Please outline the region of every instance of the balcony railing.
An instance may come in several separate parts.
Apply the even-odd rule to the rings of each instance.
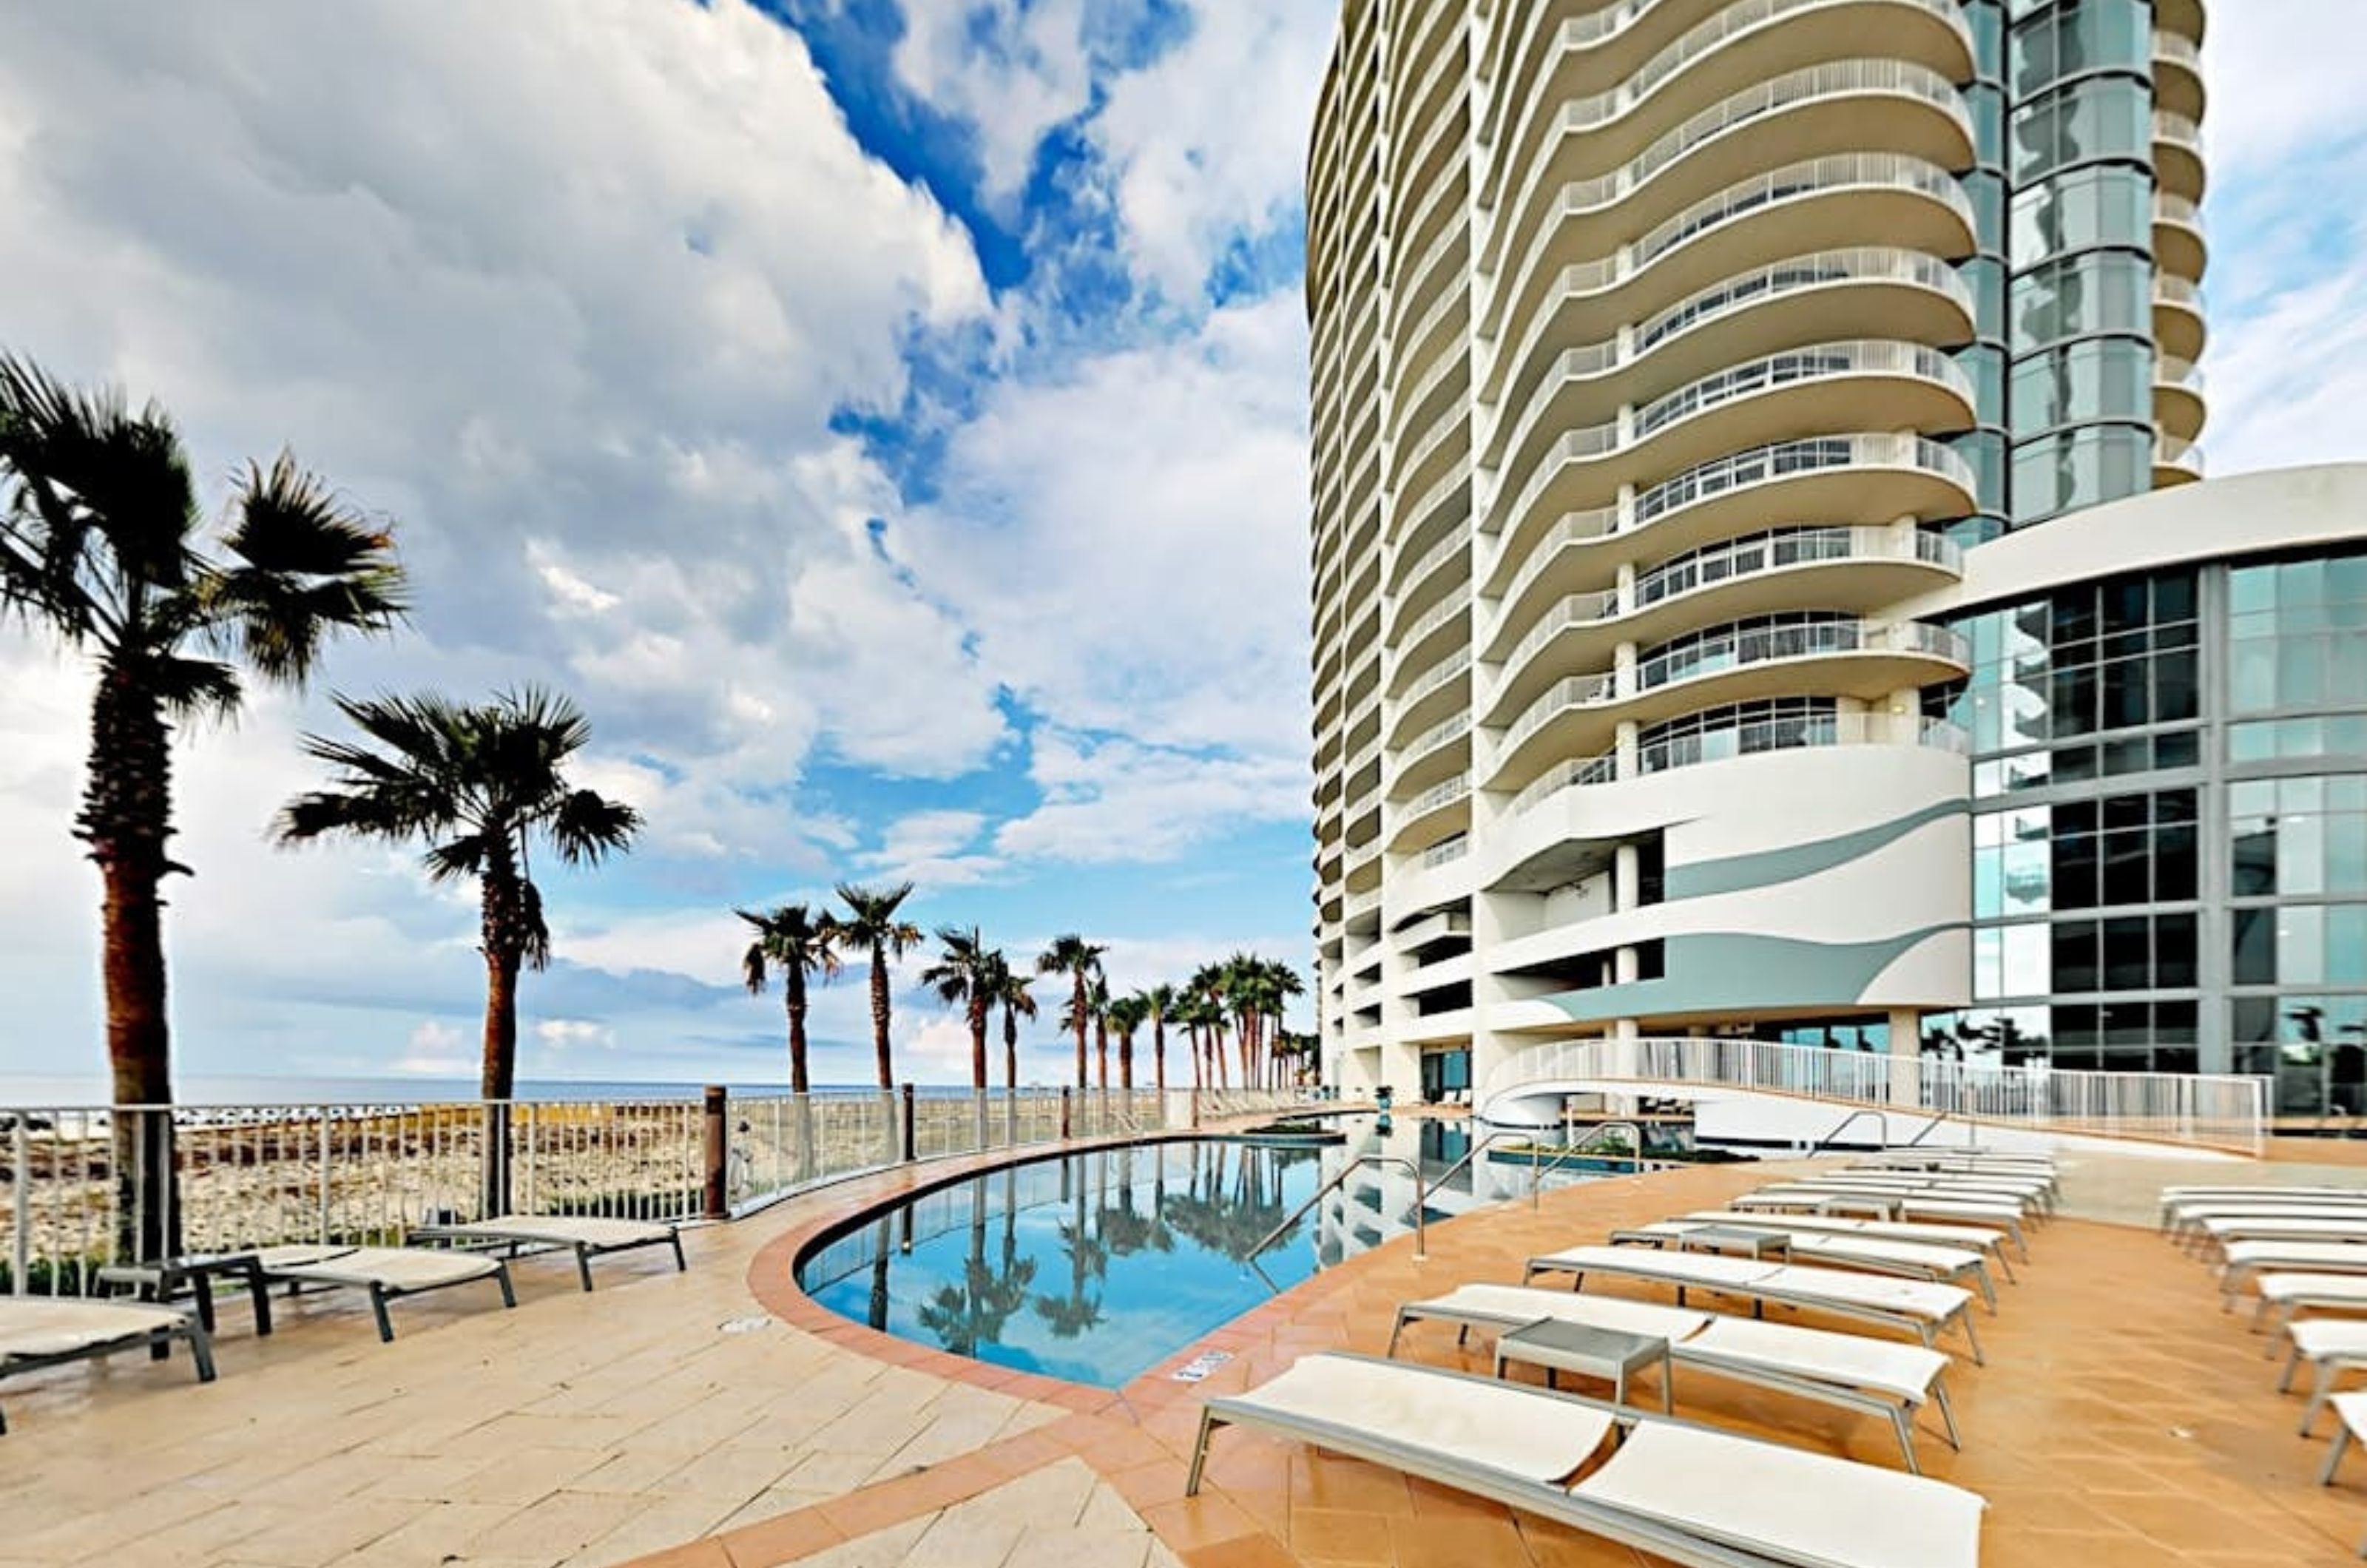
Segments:
[[[1855,713],[1811,715],[1763,719],[1735,726],[1668,738],[1640,745],[1624,769],[1617,752],[1564,761],[1540,775],[1514,796],[1510,814],[1521,816],[1564,790],[1609,784],[1741,756],[1785,750],[1845,746],[1915,746],[1963,754],[1970,749],[1968,733],[1947,721],[1902,716]]]
[[[1932,104],[1957,121],[1969,145],[1973,138],[1972,113],[1961,94],[1948,79],[1924,66],[1895,60],[1852,60],[1806,67],[1748,87],[1695,114],[1617,168],[1563,186],[1556,206],[1562,214],[1611,207],[1704,143],[1742,126],[1801,103],[1843,96],[1885,93]],[[1508,213],[1524,212],[1552,164],[1551,144],[1556,139],[1580,133],[1616,117],[1630,100],[1621,87],[1592,98],[1566,103],[1530,161]],[[1515,225],[1508,223],[1499,232],[1508,235]]]
[[[2105,1072],[1994,1065],[1933,1055],[1900,1055],[1732,1039],[1648,1039],[1571,1041],[1521,1050],[1488,1074],[1474,1102],[1484,1118],[1501,1102],[1563,1084],[1713,1085],[2001,1125],[2023,1131],[2116,1136],[2261,1155],[2269,1127],[2266,1077]]]

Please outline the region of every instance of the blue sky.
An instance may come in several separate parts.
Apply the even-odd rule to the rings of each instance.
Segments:
[[[561,964],[527,986],[523,1071],[531,1077],[762,1080],[781,1071],[777,1004],[734,989],[735,905],[818,896],[838,876],[917,880],[916,913],[1029,952],[1066,928],[1108,942],[1118,984],[1147,984],[1240,946],[1308,960],[1305,327],[1298,290],[1305,133],[1335,13],[1327,0],[554,0],[451,10],[383,0],[189,9],[98,0],[0,16],[0,343],[172,406],[210,482],[284,444],[399,528],[422,605],[402,639],[338,651],[329,684],[477,692],[531,678],[573,692],[595,719],[592,780],[643,807],[651,831],[628,862],[549,888]],[[261,839],[272,805],[311,782],[294,740],[327,719],[318,697],[274,702],[184,750],[182,855],[200,874],[174,889],[175,1017],[183,1074],[471,1074],[480,976],[467,897],[424,886],[408,856],[354,846],[279,854]],[[2214,470],[2351,456],[2367,363],[2367,247],[2356,206],[2322,199],[2367,175],[2367,117],[2345,62],[2310,55],[2338,0],[2245,0],[2213,17]],[[13,630],[0,635],[0,985],[14,1010],[0,1075],[98,1070],[95,879],[68,840],[88,671]],[[820,1004],[821,1077],[857,1078],[868,1055],[859,974]],[[899,1048],[924,1081],[964,1070],[957,1022],[905,992]],[[1038,1028],[1027,1071],[1055,1077],[1062,1045]]]

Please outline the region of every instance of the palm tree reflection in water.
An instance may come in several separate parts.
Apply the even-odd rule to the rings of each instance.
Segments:
[[[1017,1169],[1005,1169],[1000,1260],[991,1267],[987,1259],[987,1181],[973,1182],[969,1247],[961,1286],[943,1285],[917,1311],[918,1322],[949,1351],[976,1359],[983,1348],[1002,1345],[1004,1326],[1025,1303],[1036,1271],[1036,1260],[1017,1256]]]

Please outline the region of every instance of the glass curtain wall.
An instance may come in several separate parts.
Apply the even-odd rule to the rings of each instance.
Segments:
[[[1972,1060],[2046,1061],[2062,1068],[2256,1073],[2274,1077],[2282,1114],[2367,1113],[2367,552],[2129,575],[1975,613],[1954,623],[1974,648],[1975,671],[1966,682],[1926,694],[1926,713],[1961,724],[1973,739],[1973,1008],[1924,1019],[1924,1049]]]
[[[2151,79],[2152,6],[2147,0],[2010,0],[2006,41],[2009,284],[2006,402],[2010,440],[2009,513],[2013,527],[2041,523],[2070,511],[2150,489],[2153,434]]]

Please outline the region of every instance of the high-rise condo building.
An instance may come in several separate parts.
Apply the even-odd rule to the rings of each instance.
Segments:
[[[1716,1033],[2093,1068],[2276,1073],[2281,1108],[2360,1103],[2367,1074],[2367,474],[2349,468],[2201,479],[2203,0],[1346,0],[1309,152],[1307,290],[1312,324],[1316,919],[1323,1058],[1334,1082],[1437,1091],[1513,1073],[1524,1048],[1573,1035]]]

